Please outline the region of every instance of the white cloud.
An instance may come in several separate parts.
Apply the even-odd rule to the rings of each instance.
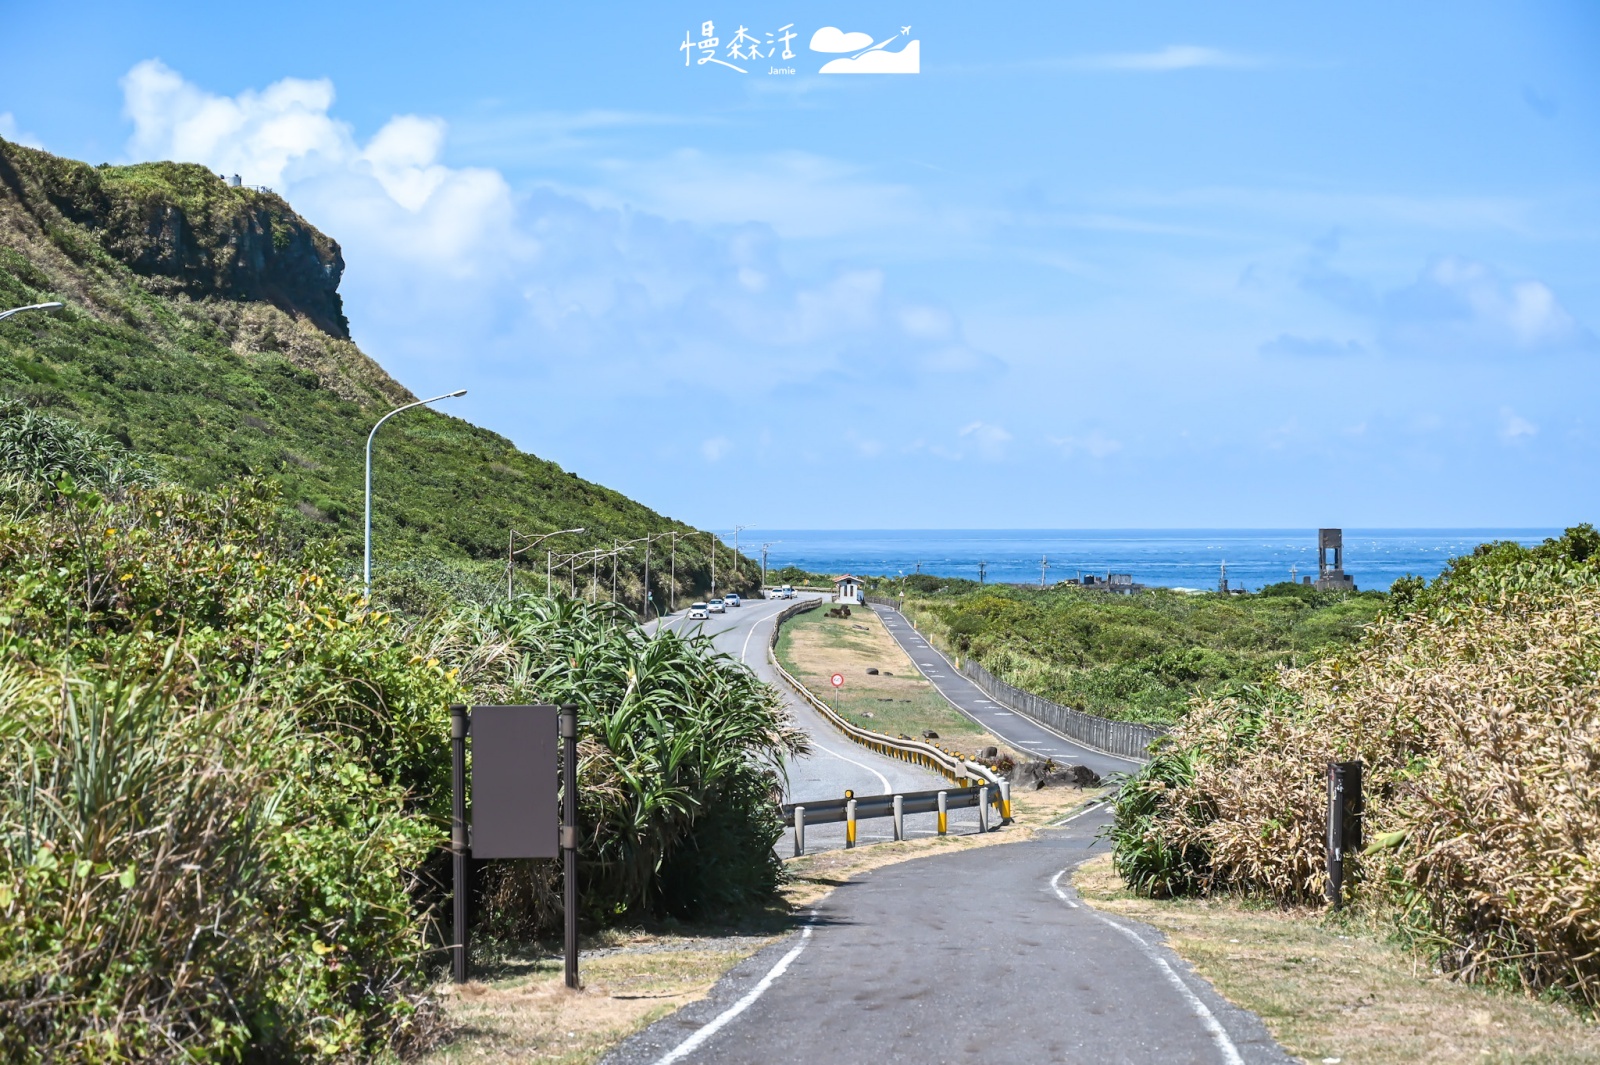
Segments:
[[[1501,440],[1508,444],[1518,443],[1537,434],[1539,427],[1508,408],[1501,408],[1501,423],[1498,434]]]
[[[968,350],[953,315],[896,299],[881,269],[852,265],[801,279],[788,271],[772,228],[746,219],[783,211],[777,202],[753,201],[716,211],[696,200],[739,185],[738,173],[708,191],[692,188],[714,165],[689,152],[665,173],[657,212],[591,202],[544,187],[515,195],[498,170],[449,166],[444,156],[449,129],[438,117],[396,115],[364,143],[332,111],[336,96],[331,82],[288,79],[231,97],[210,94],[153,59],[135,66],[123,80],[127,112],[135,127],[127,152],[134,159],[177,158],[273,187],[344,246],[346,303],[358,338],[378,335],[387,343],[373,353],[395,369],[471,366],[489,363],[511,378],[609,390],[612,397],[724,387],[749,391],[812,384],[843,388],[922,375],[994,372],[998,361]],[[829,227],[850,225],[894,204],[893,190],[850,195],[853,172],[813,156],[777,156],[793,177],[790,187]]]
[[[1157,72],[1202,68],[1245,68],[1262,65],[1258,59],[1210,47],[1190,45],[1170,45],[1157,51],[1134,53],[1117,53],[1083,57],[1074,61],[1073,65],[1088,69]]]
[[[719,462],[732,448],[732,443],[728,438],[720,436],[703,440],[700,446],[701,453],[708,462]]]
[[[1381,328],[1385,343],[1393,349],[1425,354],[1530,353],[1596,348],[1596,338],[1563,307],[1549,287],[1536,280],[1508,281],[1486,264],[1459,257],[1440,257],[1426,266],[1413,284],[1388,294],[1382,301]]]
[[[959,430],[958,436],[970,442],[974,446],[981,457],[993,461],[1003,458],[1006,446],[1012,439],[1012,434],[1003,428],[980,420],[971,422]]]
[[[0,112],[0,137],[8,141],[28,147],[42,149],[43,145],[34,135],[20,129],[13,113],[9,112]]]
[[[875,43],[871,35],[864,32],[845,32],[834,26],[825,26],[816,31],[811,38],[809,45],[810,50],[827,53],[838,53],[859,51],[869,47]]]
[[[477,273],[485,245],[505,241],[513,209],[509,187],[497,172],[481,169],[452,169],[439,164],[446,128],[439,119],[407,115],[393,118],[362,146],[348,125],[331,117],[335,94],[331,81],[286,78],[259,92],[248,89],[234,98],[207,93],[155,59],[139,63],[122,80],[126,113],[135,126],[127,151],[134,159],[169,159],[201,163],[223,174],[240,174],[245,183],[271,186],[313,217],[338,220],[332,227],[343,242],[367,246],[386,259],[441,268],[457,275]]]
[[[1106,458],[1122,449],[1121,442],[1111,438],[1098,430],[1092,430],[1082,437],[1048,437],[1049,442],[1060,449],[1066,457],[1070,458],[1080,454],[1085,454],[1097,460]]]

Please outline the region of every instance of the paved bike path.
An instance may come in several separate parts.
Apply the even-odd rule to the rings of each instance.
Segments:
[[[1094,836],[1107,817],[1103,807],[1033,841],[939,855],[881,868],[839,887],[815,909],[810,925],[736,967],[703,999],[654,1024],[612,1051],[604,1065],[813,1065],[823,1062],[899,1065],[1182,1062],[1262,1065],[1292,1061],[1274,1042],[1257,1016],[1227,1003],[1147,926],[1111,917],[1080,903],[1068,885],[1073,868],[1106,846]]]

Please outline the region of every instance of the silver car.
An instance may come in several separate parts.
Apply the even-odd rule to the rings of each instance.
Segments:
[[[725,613],[726,610],[724,600],[720,598],[713,598],[708,602],[707,609],[713,613]]]

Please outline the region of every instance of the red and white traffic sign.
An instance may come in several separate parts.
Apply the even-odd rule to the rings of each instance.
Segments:
[[[842,687],[844,683],[844,679],[843,675],[839,673],[832,674],[831,681],[832,685],[836,688]]]

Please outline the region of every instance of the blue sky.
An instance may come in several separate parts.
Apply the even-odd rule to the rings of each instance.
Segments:
[[[790,527],[1544,526],[1600,518],[1600,62],[1600,8],[1590,3],[1233,5],[713,3],[624,5],[83,3],[11,11],[0,47],[0,134],[93,162],[184,157],[273,186],[345,247],[345,299],[356,340],[416,393],[471,389],[449,409],[565,466],[698,525]],[[916,75],[823,75],[810,36],[825,25],[921,49]],[[792,24],[796,59],[685,66],[680,44],[709,19],[726,49],[741,24],[759,40]]]

